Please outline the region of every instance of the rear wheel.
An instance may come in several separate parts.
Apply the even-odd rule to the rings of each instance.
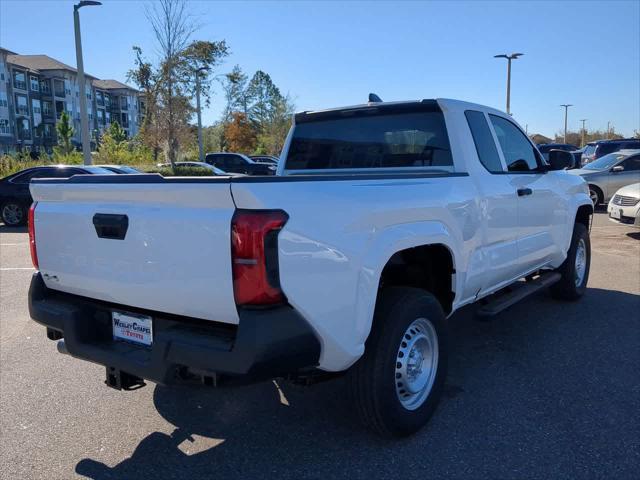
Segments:
[[[26,213],[26,209],[20,204],[14,201],[10,201],[3,204],[0,211],[2,218],[3,222],[8,226],[17,226],[26,224],[27,217]]]
[[[447,344],[448,336],[445,316],[439,303],[433,295],[420,289],[410,288],[388,288],[383,291],[376,310],[372,332],[366,344],[365,354],[350,370],[350,386],[357,410],[364,424],[385,436],[405,436],[415,432],[425,425],[435,410],[443,390],[447,367]]]
[[[554,284],[551,288],[551,293],[555,298],[567,300],[576,300],[584,294],[588,280],[590,268],[590,240],[588,231],[586,226],[581,223],[576,223],[574,226],[570,249],[564,262],[557,271],[562,275],[561,280]]]

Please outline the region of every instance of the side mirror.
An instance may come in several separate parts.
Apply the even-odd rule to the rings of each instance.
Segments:
[[[552,170],[554,171],[567,169],[573,165],[573,155],[569,152],[562,150],[554,150],[549,151],[548,163],[549,165],[548,170]]]
[[[620,172],[624,171],[624,166],[620,165],[616,165],[610,170],[613,172]]]

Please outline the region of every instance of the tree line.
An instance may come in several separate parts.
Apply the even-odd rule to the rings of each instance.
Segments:
[[[143,114],[138,139],[151,153],[155,162],[162,154],[173,165],[180,154],[194,150],[197,132],[191,122],[196,110],[192,103],[199,82],[203,104],[208,107],[211,102],[213,79],[221,83],[225,104],[220,120],[202,130],[206,151],[235,151],[243,153],[279,154],[286,136],[294,106],[288,95],[283,95],[266,72],[259,70],[250,77],[237,65],[229,73],[213,75],[231,51],[225,41],[192,40],[197,27],[188,13],[186,0],[158,0],[147,7],[146,16],[152,28],[160,55],[155,62],[147,59],[140,47],[134,46],[134,68],[128,72],[128,79],[136,85],[143,95]]]

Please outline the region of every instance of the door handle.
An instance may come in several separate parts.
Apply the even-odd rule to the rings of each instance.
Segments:
[[[528,188],[519,188],[517,191],[518,196],[525,196],[530,195],[533,193],[532,189]]]
[[[124,240],[128,227],[128,219],[127,215],[111,214],[106,214],[96,213],[93,217],[93,223],[97,234],[99,238],[120,240]]]

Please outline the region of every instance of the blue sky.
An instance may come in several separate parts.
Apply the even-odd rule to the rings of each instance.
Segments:
[[[608,121],[622,134],[630,135],[640,127],[640,1],[630,1],[410,2],[403,3],[369,2],[191,2],[192,15],[201,26],[194,39],[226,40],[233,51],[219,72],[229,71],[236,62],[249,74],[260,68],[270,74],[280,89],[294,98],[298,111],[362,103],[371,90],[387,100],[447,97],[472,101],[505,109],[506,61],[492,58],[497,53],[524,52],[525,56],[513,63],[511,110],[517,120],[531,132],[552,135],[563,128],[563,102],[576,105],[569,110],[569,127],[577,130],[583,117],[589,129],[605,129]],[[133,63],[132,45],[139,45],[151,58],[155,53],[153,35],[144,15],[145,1],[103,0],[103,6],[81,9],[85,69],[96,77],[123,80]],[[72,1],[0,0],[0,46],[25,54],[47,54],[75,66],[72,13]],[[204,115],[205,125],[214,121],[220,113],[223,100],[220,92]]]

